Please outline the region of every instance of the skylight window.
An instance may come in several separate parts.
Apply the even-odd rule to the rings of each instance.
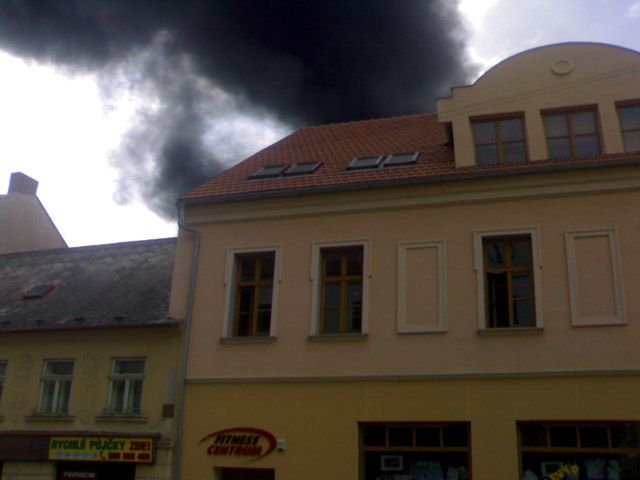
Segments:
[[[374,168],[378,167],[383,157],[382,155],[378,156],[373,156],[357,157],[352,159],[349,165],[348,169],[361,169]]]
[[[37,285],[33,287],[23,294],[22,299],[27,300],[42,299],[52,291],[56,286],[49,284],[44,284],[42,285]]]
[[[306,162],[302,163],[297,163],[291,166],[284,171],[284,175],[297,175],[310,174],[314,172],[318,169],[322,162]]]
[[[258,169],[255,173],[250,176],[250,178],[267,178],[276,177],[282,173],[289,165],[282,164],[280,165],[275,165],[263,166]]]
[[[419,152],[412,152],[406,153],[394,154],[387,156],[383,164],[384,167],[396,166],[405,165],[415,164],[419,156]]]

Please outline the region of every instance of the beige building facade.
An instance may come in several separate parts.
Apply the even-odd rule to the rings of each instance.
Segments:
[[[228,480],[289,479],[430,480],[574,478],[578,479],[640,479],[640,412],[634,399],[640,392],[640,305],[637,293],[640,282],[640,54],[612,46],[574,43],[544,47],[519,54],[493,68],[471,86],[454,88],[451,97],[438,100],[438,113],[302,129],[197,188],[180,201],[185,223],[178,240],[178,264],[194,263],[184,405],[180,431],[180,478]],[[188,270],[173,281],[188,282]]]

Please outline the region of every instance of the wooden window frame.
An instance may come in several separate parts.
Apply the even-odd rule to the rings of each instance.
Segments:
[[[535,326],[535,294],[533,274],[531,237],[525,233],[520,235],[483,237],[483,252],[485,287],[485,304],[487,323],[487,327],[492,328],[508,328],[521,327],[515,323],[514,300],[528,299],[530,303],[530,314]],[[489,298],[490,293],[488,282],[488,278],[490,274],[506,274],[507,281],[508,315],[508,326],[499,326],[496,319],[492,318],[490,311],[490,307],[492,303],[498,303]],[[515,266],[511,265],[511,250],[510,242],[526,240],[529,246],[529,263],[525,266]],[[488,257],[488,248],[491,243],[504,242],[505,246],[505,264],[501,267],[490,267]],[[522,273],[528,273],[530,297],[514,297],[513,292],[513,275]]]
[[[549,140],[562,139],[568,139],[571,151],[570,157],[553,157],[553,159],[561,160],[567,158],[575,158],[578,156],[576,150],[576,137],[585,137],[594,135],[592,134],[579,134],[577,135],[573,133],[573,122],[571,114],[585,112],[592,112],[594,117],[595,135],[598,141],[599,152],[593,155],[600,155],[604,152],[604,148],[601,123],[597,104],[592,104],[580,106],[545,109],[541,111],[545,135],[545,139],[547,147],[547,155],[550,159],[549,146]],[[547,128],[545,117],[555,115],[564,115],[566,120],[567,132],[567,136],[556,136],[550,137]]]
[[[272,299],[269,311],[269,317],[271,317],[272,313],[274,278],[266,279],[261,279],[262,267],[264,260],[269,259],[273,260],[274,276],[275,274],[275,252],[261,252],[257,253],[247,253],[237,254],[235,258],[234,305],[232,323],[232,337],[246,337],[265,336],[258,333],[258,317],[262,310],[259,307],[260,290],[264,288],[270,288],[272,292]],[[240,303],[241,299],[240,290],[251,287],[253,300],[249,323],[249,333],[245,335],[240,335]],[[246,259],[252,259],[256,261],[256,266],[253,279],[246,280],[242,280],[241,275],[242,262]]]
[[[364,268],[364,250],[362,246],[353,246],[331,247],[321,249],[320,254],[320,260],[321,264],[320,269],[321,274],[320,287],[320,315],[319,334],[337,334],[360,333],[362,330],[362,302],[360,305],[360,328],[356,331],[347,330],[347,324],[346,311],[354,306],[347,304],[347,289],[349,284],[359,282],[361,290],[361,299],[362,295]],[[340,285],[339,304],[337,308],[339,312],[339,328],[337,332],[325,330],[325,314],[328,307],[325,304],[325,292],[328,284],[336,284]],[[340,274],[329,276],[326,272],[326,256],[330,254],[340,254]],[[362,260],[359,274],[350,274],[347,272],[348,266],[348,255],[354,252],[360,252],[362,256]]]
[[[330,242],[313,242],[312,247],[310,273],[310,279],[312,283],[311,316],[309,340],[315,340],[338,338],[366,338],[368,334],[368,314],[369,284],[371,268],[370,263],[370,239],[362,240]],[[359,332],[323,332],[322,326],[323,322],[322,313],[323,292],[322,281],[322,251],[342,248],[362,248],[363,256],[362,279],[361,327]]]
[[[541,330],[543,327],[541,278],[540,273],[542,266],[538,240],[539,236],[537,227],[500,230],[475,231],[473,235],[474,255],[474,269],[476,273],[476,284],[478,315],[478,328],[480,332],[507,332]],[[530,239],[531,257],[530,255],[531,273],[533,278],[531,298],[534,322],[532,326],[524,326],[494,327],[490,325],[488,315],[485,263],[485,254],[484,239],[523,237],[527,235]]]
[[[476,165],[480,165],[478,162],[478,156],[477,151],[478,147],[492,145],[496,145],[497,158],[495,163],[487,163],[482,165],[490,165],[507,163],[505,160],[503,145],[519,143],[523,143],[524,149],[524,156],[522,160],[514,163],[520,163],[529,161],[528,150],[528,144],[526,136],[526,128],[524,112],[511,112],[495,115],[490,115],[474,116],[470,118]],[[499,122],[507,120],[516,120],[521,120],[522,140],[514,141],[502,141],[501,134],[501,130],[499,126]],[[496,142],[482,143],[478,143],[476,140],[474,126],[481,123],[493,123],[496,138]]]
[[[627,152],[631,152],[634,150],[628,150],[624,140],[624,133],[636,133],[640,136],[640,127],[631,129],[624,129],[620,116],[620,109],[624,108],[635,107],[640,108],[640,99],[629,100],[619,101],[615,103],[616,111],[617,116],[618,114],[618,120],[620,128],[620,133],[623,145],[624,151]]]
[[[224,279],[224,307],[221,337],[220,341],[224,343],[249,342],[271,340],[275,338],[277,314],[278,294],[281,273],[282,249],[281,244],[255,247],[232,247],[227,250]],[[238,265],[237,259],[242,256],[274,254],[274,274],[272,282],[272,296],[269,335],[241,336],[235,336],[238,295],[237,279],[239,278],[237,273]]]

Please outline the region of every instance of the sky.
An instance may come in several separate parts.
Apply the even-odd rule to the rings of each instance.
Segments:
[[[0,192],[6,192],[11,171],[21,171],[40,181],[38,196],[70,246],[88,245],[177,235],[176,201],[180,194],[302,126],[433,111],[435,97],[448,94],[451,86],[467,84],[497,62],[528,48],[565,41],[593,41],[618,45],[640,51],[640,0],[401,0],[343,0],[339,2],[280,0],[274,2],[185,0],[179,3],[168,0],[66,0],[0,0]]]

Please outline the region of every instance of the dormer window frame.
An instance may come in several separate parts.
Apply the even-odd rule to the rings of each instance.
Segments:
[[[598,104],[587,104],[581,105],[546,109],[540,110],[545,136],[547,151],[547,155],[549,159],[570,159],[580,157],[601,155],[604,151],[603,132],[598,108]],[[576,132],[574,115],[586,112],[592,113],[595,132]],[[566,135],[550,135],[547,119],[553,116],[559,116],[564,114],[567,131]],[[576,142],[577,138],[594,137],[598,140],[598,152],[586,154],[579,152],[579,147]],[[550,140],[561,140],[566,138],[569,142],[570,154],[567,156],[551,156]]]
[[[308,175],[313,173],[319,169],[323,162],[319,161],[311,161],[307,162],[303,162],[295,163],[287,167],[281,175],[288,176]],[[308,170],[303,168],[301,171],[296,171],[296,169],[308,165],[309,166]]]
[[[636,125],[625,125],[621,114],[621,110],[626,109],[631,109],[634,111],[639,111],[638,118],[640,118],[640,98],[620,101],[615,102],[616,111],[618,118],[620,129],[620,134],[622,138],[623,146],[625,152],[634,152],[640,150],[640,148],[634,149],[635,145],[640,145],[640,124]]]
[[[475,161],[475,165],[491,165],[511,163],[521,163],[529,161],[528,145],[526,132],[525,111],[516,111],[496,114],[482,115],[478,115],[469,117],[472,138],[474,147]],[[490,142],[478,142],[476,126],[482,124],[493,124],[494,128],[494,141]],[[503,123],[510,120],[518,120],[520,123],[520,129],[521,133],[520,138],[513,139],[509,138],[505,138],[503,131]],[[523,154],[522,158],[515,161],[508,161],[505,146],[518,144],[522,142]],[[495,145],[496,151],[495,161],[480,163],[480,157],[478,153],[479,147],[486,147]]]

